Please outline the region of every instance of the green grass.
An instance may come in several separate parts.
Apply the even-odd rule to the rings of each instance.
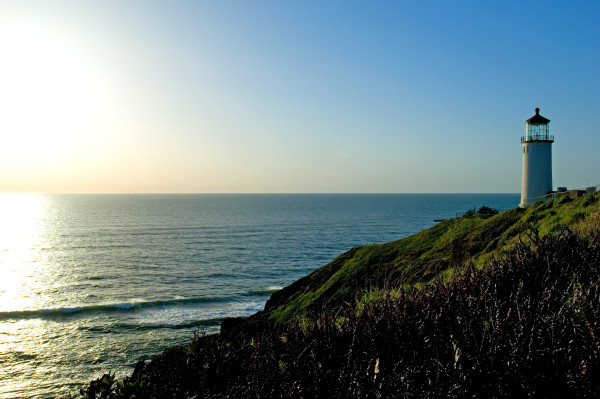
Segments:
[[[346,304],[352,306],[362,301],[367,293],[373,293],[379,290],[391,290],[409,287],[419,288],[438,278],[446,282],[451,280],[456,268],[462,268],[465,263],[480,268],[493,258],[500,258],[520,241],[530,241],[529,231],[538,231],[540,238],[565,226],[575,230],[589,228],[584,220],[596,216],[600,220],[600,192],[575,200],[563,197],[550,202],[536,204],[526,209],[513,208],[486,219],[462,218],[447,220],[414,235],[385,244],[374,244],[354,248],[326,265],[273,295],[264,309],[270,319],[280,322],[287,322],[324,308]]]

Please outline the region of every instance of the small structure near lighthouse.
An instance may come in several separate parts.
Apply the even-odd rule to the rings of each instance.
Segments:
[[[522,184],[520,208],[524,208],[539,201],[543,195],[544,196],[552,191],[552,158],[551,147],[555,137],[549,134],[549,124],[550,120],[545,118],[539,114],[539,108],[536,107],[534,116],[525,121],[526,127],[526,135],[521,137],[521,141],[523,148],[523,161]]]

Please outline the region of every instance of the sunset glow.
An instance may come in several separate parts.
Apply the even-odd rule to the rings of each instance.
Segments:
[[[428,6],[412,3],[387,3],[376,6],[358,2],[335,4],[212,2],[177,1],[170,3],[135,1],[78,2],[65,0],[43,1],[4,2],[0,11],[0,135],[0,192],[405,192],[518,192],[520,179],[520,143],[525,120],[536,106],[552,117],[557,140],[554,159],[556,183],[577,187],[600,183],[595,151],[600,145],[597,120],[585,118],[598,110],[598,30],[591,4],[528,3],[474,4],[468,2],[438,3]]]
[[[85,142],[85,137],[93,126],[98,107],[96,83],[84,63],[65,42],[53,37],[46,32],[38,31],[26,27],[10,26],[1,26],[0,31],[0,48],[4,59],[0,66],[0,106],[3,112],[0,121],[0,129],[3,135],[3,144],[0,148],[2,159],[9,159],[16,164],[25,163],[32,167],[40,167],[50,159],[67,155]]]

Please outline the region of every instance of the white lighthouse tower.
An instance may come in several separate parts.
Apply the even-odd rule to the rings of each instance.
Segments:
[[[526,135],[520,139],[523,146],[523,163],[522,186],[520,207],[524,208],[538,201],[541,197],[552,191],[552,157],[551,150],[554,137],[549,134],[549,120],[543,117],[539,113],[539,108],[536,108],[534,116],[525,121],[526,127]]]

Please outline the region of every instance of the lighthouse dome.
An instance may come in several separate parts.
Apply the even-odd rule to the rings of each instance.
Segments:
[[[550,122],[550,120],[544,117],[539,114],[539,108],[536,108],[535,111],[536,112],[534,116],[526,120],[525,123],[530,124],[546,124]]]

